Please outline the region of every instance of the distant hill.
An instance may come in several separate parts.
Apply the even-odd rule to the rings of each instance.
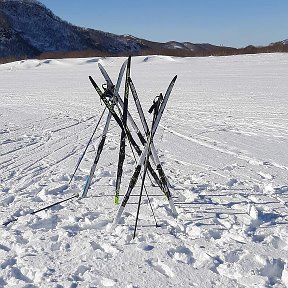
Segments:
[[[85,29],[71,24],[54,15],[48,8],[38,1],[34,0],[0,0],[0,53],[1,63],[17,59],[32,58],[40,58],[102,56],[146,55],[153,54],[157,54],[175,56],[197,56],[220,55],[227,55],[245,53],[257,53],[265,48],[272,51],[275,47],[279,50],[285,50],[288,46],[287,40],[269,45],[268,47],[257,47],[249,46],[243,49],[239,49],[208,44],[195,44],[188,42],[181,43],[173,41],[165,43],[159,43],[137,38],[130,35],[117,35],[93,29]]]

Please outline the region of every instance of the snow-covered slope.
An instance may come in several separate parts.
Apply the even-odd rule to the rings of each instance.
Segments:
[[[213,58],[177,58],[160,56],[132,57],[132,77],[146,113],[155,96],[164,91],[174,75],[179,75],[157,134],[155,144],[171,185],[171,190],[179,216],[174,220],[167,202],[159,190],[147,180],[147,189],[160,227],[156,228],[145,196],[141,207],[139,227],[136,239],[132,239],[139,189],[135,189],[124,212],[120,225],[111,231],[111,225],[118,207],[112,203],[117,166],[120,130],[113,122],[87,199],[71,201],[34,215],[28,213],[81,191],[94,159],[97,146],[105,121],[103,120],[71,186],[67,183],[104,107],[87,79],[91,74],[99,85],[105,83],[96,64],[100,62],[115,81],[124,58],[43,60],[30,60],[0,65],[0,120],[0,218],[2,223],[12,216],[21,216],[18,221],[0,229],[0,287],[110,287],[287,287],[288,283],[288,182],[288,142],[287,93],[288,54],[268,54]],[[121,195],[125,193],[135,162],[128,146]],[[135,109],[131,98],[130,105],[133,116]]]

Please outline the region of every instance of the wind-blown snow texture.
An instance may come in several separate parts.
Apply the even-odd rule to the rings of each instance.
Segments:
[[[98,84],[105,83],[96,64],[100,61],[115,82],[124,58],[57,60],[30,60],[0,65],[0,120],[0,219],[2,223],[12,216],[23,216],[16,222],[0,229],[0,287],[6,287],[116,287],[286,287],[288,283],[288,203],[288,119],[287,115],[288,105],[288,54],[267,54],[213,58],[176,58],[156,56],[132,58],[132,77],[146,112],[154,97],[165,90],[174,75],[179,75],[157,133],[155,144],[172,188],[172,192],[179,218],[173,219],[167,202],[158,188],[146,183],[160,228],[155,228],[147,198],[143,199],[140,214],[140,223],[136,239],[132,239],[139,189],[135,190],[124,212],[120,225],[111,231],[111,224],[118,207],[113,204],[114,189],[120,130],[113,122],[87,199],[71,201],[33,216],[25,214],[81,191],[92,164],[101,130],[97,134],[71,186],[66,185],[104,107],[87,79],[91,74]],[[128,147],[121,194],[124,193],[135,164],[132,154]],[[129,104],[135,116],[135,109],[131,98]]]

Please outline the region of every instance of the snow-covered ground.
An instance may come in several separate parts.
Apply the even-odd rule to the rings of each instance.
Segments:
[[[100,86],[104,81],[96,62],[101,62],[115,83],[123,58],[44,60],[30,60],[0,65],[0,219],[2,223],[14,216],[21,216],[18,221],[0,228],[0,287],[241,287],[288,287],[288,80],[288,54],[266,54],[223,57],[191,58],[176,58],[157,56],[132,58],[132,78],[146,113],[155,96],[165,91],[174,74],[178,77],[155,138],[155,145],[168,177],[176,208],[179,214],[177,219],[173,218],[167,202],[160,190],[147,181],[147,189],[160,227],[156,228],[146,196],[142,202],[136,239],[132,239],[140,182],[131,196],[120,223],[114,230],[110,227],[118,208],[113,201],[119,146],[120,130],[113,120],[88,198],[75,199],[35,215],[28,215],[33,211],[82,191],[85,180],[93,161],[100,135],[105,123],[104,118],[72,184],[68,186],[71,174],[104,108],[88,79],[90,74]],[[120,195],[125,193],[135,162],[128,146]],[[131,113],[136,117],[134,104],[130,95]]]

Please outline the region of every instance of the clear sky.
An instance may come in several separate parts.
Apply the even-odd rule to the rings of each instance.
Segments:
[[[76,25],[118,34],[130,34],[137,37],[159,42],[164,42],[172,40],[183,42],[202,43],[238,47],[243,47],[251,44],[256,46],[265,45],[288,38],[288,0],[144,0],[53,0],[39,0],[58,16]]]

